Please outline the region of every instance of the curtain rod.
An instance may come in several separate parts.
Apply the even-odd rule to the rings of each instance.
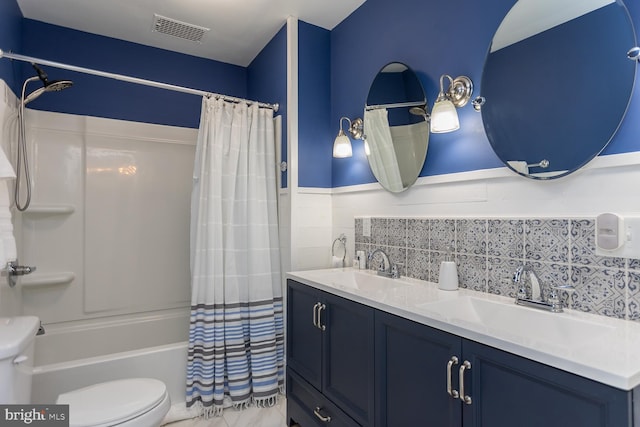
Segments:
[[[370,111],[370,110],[381,109],[411,107],[426,107],[426,99],[422,101],[409,102],[388,104],[368,105],[365,106],[365,110]]]
[[[77,72],[133,83],[190,94],[215,98],[233,102],[238,102],[257,103],[259,107],[270,108],[277,112],[279,108],[279,104],[273,104],[258,102],[230,96],[203,91],[186,87],[159,82],[118,74],[65,64],[17,54],[5,52],[0,48],[0,58],[6,58],[64,69]]]

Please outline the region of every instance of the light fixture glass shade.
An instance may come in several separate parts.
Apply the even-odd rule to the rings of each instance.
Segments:
[[[352,148],[350,139],[346,135],[341,129],[337,137],[335,138],[333,148],[333,157],[338,158],[346,158],[352,156]]]
[[[432,133],[443,133],[455,131],[460,127],[456,108],[452,102],[444,97],[439,97],[432,110],[431,117],[431,123],[430,125]]]

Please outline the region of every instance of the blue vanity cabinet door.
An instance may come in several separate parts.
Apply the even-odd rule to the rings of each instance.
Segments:
[[[374,308],[357,303],[296,282],[288,279],[287,308],[287,371],[313,386],[321,395],[363,427],[373,426],[374,400]],[[316,304],[321,304],[324,308],[318,312]]]
[[[475,427],[564,427],[568,426],[591,427],[633,427],[632,414],[632,392],[624,391],[524,358],[471,341],[463,340],[464,360],[471,362],[471,369],[465,373],[465,388],[472,399],[472,405],[463,405],[463,425]]]
[[[446,383],[447,365],[452,356],[461,357],[461,338],[457,336],[384,312],[376,311],[375,316],[376,344],[376,427],[416,426],[451,427],[461,427],[462,416],[460,400],[452,397],[447,393]],[[452,366],[452,388],[458,390],[457,374],[460,364]],[[487,423],[486,426],[495,427]]]
[[[287,360],[287,367],[293,369],[302,377],[317,389],[322,390],[322,331],[313,324],[315,305],[321,302],[324,293],[315,289],[288,279],[287,306],[287,325],[286,336],[287,346],[286,350]]]
[[[321,323],[325,326],[323,344],[323,394],[349,415],[362,426],[373,426],[374,406],[374,379],[375,375],[374,366],[374,308],[326,293],[326,307],[321,316]]]

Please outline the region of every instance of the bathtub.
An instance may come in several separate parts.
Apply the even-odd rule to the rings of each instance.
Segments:
[[[185,308],[160,314],[144,315],[114,320],[101,320],[66,326],[45,326],[46,334],[36,337],[35,357],[32,388],[32,402],[41,404],[54,403],[59,394],[100,382],[116,379],[136,377],[152,377],[163,381],[166,385],[173,403],[185,401],[185,394],[189,312]]]

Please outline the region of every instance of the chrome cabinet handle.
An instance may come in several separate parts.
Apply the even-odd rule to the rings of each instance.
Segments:
[[[452,375],[451,377],[452,366],[457,365],[459,361],[459,360],[456,356],[452,356],[450,360],[448,361],[447,366],[447,393],[455,399],[459,398],[459,394],[457,390],[452,389]]]
[[[320,413],[321,409],[320,407],[316,407],[314,410],[314,414],[315,414],[317,418],[323,422],[327,423],[331,422],[331,416],[325,416]]]
[[[322,325],[321,312],[324,311],[326,309],[326,305],[324,304],[318,303],[320,304],[318,310],[318,327],[323,331],[327,330],[326,329],[326,327],[323,323]]]
[[[318,321],[318,309],[320,305],[319,301],[318,304],[317,302],[313,307],[313,325],[318,328],[319,328]]]
[[[472,397],[465,395],[464,384],[464,372],[471,369],[471,364],[469,361],[465,360],[459,369],[459,397],[461,401],[468,405],[472,405]]]

